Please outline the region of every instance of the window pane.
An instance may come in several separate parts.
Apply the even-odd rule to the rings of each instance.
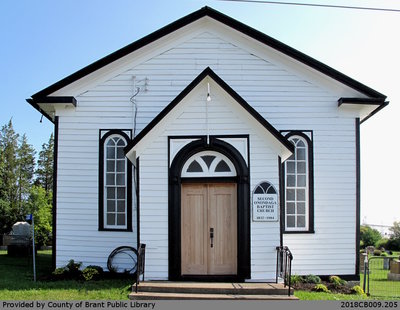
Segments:
[[[115,225],[115,217],[114,213],[107,213],[107,225]]]
[[[298,175],[297,178],[297,186],[301,187],[305,187],[306,185],[306,175]]]
[[[221,160],[218,164],[215,169],[215,172],[229,172],[231,171],[227,163],[223,160]]]
[[[304,215],[305,213],[305,203],[303,202],[298,202],[297,205],[297,214]]]
[[[291,228],[295,227],[295,216],[287,216],[287,227]]]
[[[204,161],[206,164],[209,169],[212,162],[216,157],[217,156],[208,155],[204,155],[206,156],[201,156],[201,157]]]
[[[299,140],[298,141],[298,142],[296,146],[296,147],[300,148],[301,147],[305,147],[305,145],[303,141]]]
[[[122,147],[117,147],[117,158],[122,158],[126,157],[124,155],[124,148]]]
[[[107,146],[113,147],[115,144],[114,140],[112,139],[111,139],[107,142]]]
[[[117,176],[117,185],[125,185],[125,174],[123,173],[118,173]]]
[[[287,214],[295,214],[295,203],[291,202],[288,202],[287,205]]]
[[[287,178],[287,186],[292,187],[296,186],[295,179],[295,175],[288,175]]]
[[[297,201],[305,201],[305,189],[297,189]]]
[[[189,165],[189,166],[187,170],[187,172],[203,172],[203,170],[199,163],[195,160]]]
[[[295,190],[293,189],[287,189],[286,192],[287,197],[285,198],[288,200],[294,201],[295,199]]]
[[[107,198],[110,199],[114,199],[115,197],[115,189],[113,186],[112,188],[108,187],[107,190]]]
[[[120,199],[125,199],[125,188],[117,188],[117,198]]]
[[[107,173],[106,176],[106,185],[115,185],[115,177],[114,173]]]
[[[293,161],[287,161],[286,170],[287,173],[295,173],[295,162]]]
[[[298,162],[297,165],[297,173],[306,173],[306,164],[303,160],[302,162]]]
[[[306,154],[305,149],[301,148],[302,149],[296,149],[297,156],[297,160],[304,160],[306,159],[305,154],[305,152]]]
[[[118,160],[117,163],[117,172],[125,172],[125,160]]]
[[[277,194],[277,193],[273,186],[270,186],[267,191],[266,193],[269,194]]]
[[[107,160],[106,165],[107,166],[106,169],[107,172],[114,172],[115,168],[115,164],[113,160]]]
[[[117,143],[118,146],[125,146],[125,143],[123,139],[119,139]]]
[[[305,226],[305,216],[298,216],[297,219],[297,227],[299,227],[304,228]]]
[[[117,214],[117,225],[125,225],[125,214]]]
[[[115,200],[107,200],[107,212],[115,212]]]
[[[117,203],[117,212],[125,212],[125,200],[118,200]]]
[[[115,157],[115,148],[113,147],[107,147],[107,158],[110,159],[114,159]]]

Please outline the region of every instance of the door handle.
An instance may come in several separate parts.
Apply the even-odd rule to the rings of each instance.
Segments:
[[[210,244],[211,248],[213,248],[214,236],[214,228],[210,228]]]

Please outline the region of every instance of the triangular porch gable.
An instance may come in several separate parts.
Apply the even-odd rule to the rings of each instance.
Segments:
[[[183,107],[182,102],[192,96],[195,88],[200,87],[202,83],[204,88],[209,87],[211,89],[220,88],[227,98],[227,100],[231,99],[235,104],[232,108],[236,110],[241,116],[246,118],[248,125],[253,128],[269,141],[271,146],[284,161],[287,158],[292,154],[294,149],[292,144],[277,130],[238,94],[211,69],[208,66],[204,71],[199,74],[172,102],[167,106],[129,143],[125,149],[126,156],[134,163],[139,155],[153,139],[167,127],[169,123],[175,119],[179,114],[183,112]],[[206,92],[204,95],[204,102],[206,102]],[[211,90],[211,99],[213,95]]]

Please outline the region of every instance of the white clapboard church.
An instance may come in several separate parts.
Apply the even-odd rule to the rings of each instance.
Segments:
[[[350,279],[358,279],[358,264],[360,213],[360,124],[386,105],[385,96],[318,61],[244,24],[208,7],[204,7],[93,63],[33,95],[28,102],[55,125],[54,242],[54,266],[64,266],[70,259],[106,268],[108,255],[116,248],[123,245],[137,247],[140,242],[146,244],[146,280],[162,280],[231,279],[241,281],[272,281],[276,277],[277,247],[286,245],[294,255],[292,274],[338,275]]]

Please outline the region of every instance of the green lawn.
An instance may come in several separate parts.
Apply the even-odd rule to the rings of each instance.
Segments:
[[[44,276],[51,273],[51,251],[39,251],[37,256],[38,276],[39,281],[33,282],[32,262],[26,258],[18,258],[8,257],[5,251],[0,251],[0,300],[83,300],[95,299],[119,300],[123,299],[127,300],[133,280],[127,279],[112,279],[97,281],[82,282],[76,281],[56,281],[52,282],[39,280]]]
[[[389,270],[385,270],[383,267],[383,259],[381,258],[371,256],[369,260],[370,268],[370,293],[372,298],[387,299],[400,298],[400,281],[388,281],[387,275],[388,277]],[[364,280],[364,274],[360,274],[361,284]],[[399,258],[399,252],[395,252],[393,257]]]
[[[78,281],[42,281],[43,277],[51,273],[51,251],[39,251],[37,257],[37,272],[38,282],[33,282],[32,262],[31,258],[16,258],[7,256],[5,251],[0,251],[0,300],[101,300],[119,300],[123,299],[127,300],[134,280],[126,279],[112,279],[97,281],[82,282]],[[311,292],[305,291],[296,291],[295,296],[302,300],[342,300],[365,299],[367,296]],[[386,286],[382,281],[381,286]],[[371,296],[375,299],[377,297]]]

